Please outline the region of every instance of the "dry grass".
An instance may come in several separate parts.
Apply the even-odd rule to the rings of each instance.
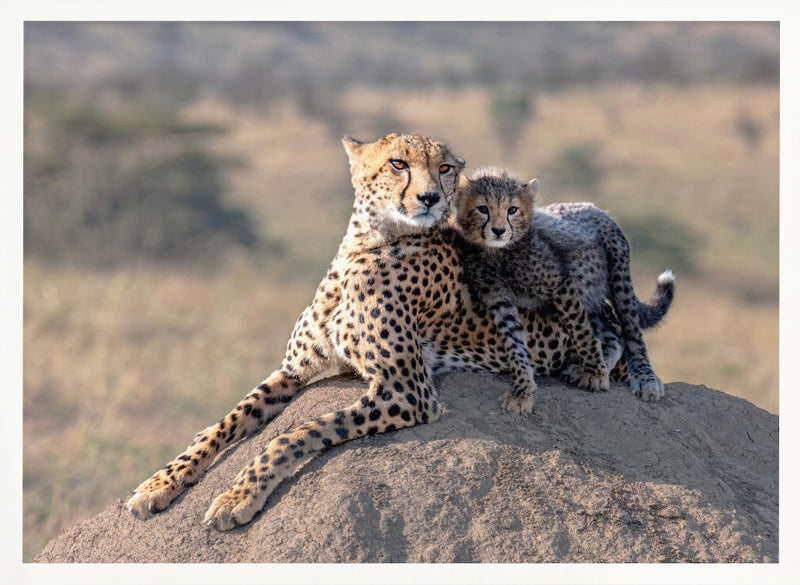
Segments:
[[[655,369],[665,381],[686,381],[709,386],[746,399],[773,413],[778,413],[778,312],[775,306],[745,304],[734,298],[725,297],[692,279],[680,279],[678,283],[678,293],[674,306],[659,329],[646,335],[649,353]],[[648,294],[654,283],[651,277],[650,282],[637,280],[637,290]]]
[[[243,157],[248,165],[235,176],[233,198],[250,206],[268,234],[286,242],[287,255],[275,258],[234,257],[222,273],[207,275],[141,268],[95,273],[26,263],[24,320],[24,555],[28,561],[59,531],[103,508],[135,486],[191,439],[193,433],[219,417],[278,363],[296,316],[309,300],[343,232],[351,201],[345,154],[322,122],[304,120],[288,105],[267,117],[238,114],[217,103],[205,102],[192,106],[192,116],[230,123],[233,132],[215,142],[217,150]],[[368,115],[390,111],[413,130],[445,137],[472,164],[501,162],[522,175],[541,178],[545,200],[576,198],[581,194],[549,192],[542,172],[564,147],[597,140],[608,176],[597,202],[617,215],[646,210],[677,217],[707,234],[698,275],[678,275],[678,297],[663,327],[647,336],[652,360],[664,379],[706,384],[746,398],[771,411],[778,412],[778,311],[773,292],[777,290],[778,168],[778,89],[713,87],[687,89],[623,87],[538,96],[536,118],[526,125],[519,150],[504,157],[490,129],[487,94],[475,89],[463,93],[353,90],[342,102],[352,119],[354,135],[367,128]],[[756,157],[751,157],[735,130],[735,118],[744,107],[765,126],[764,142]],[[638,294],[647,297],[662,266],[637,266],[635,272]]]
[[[288,281],[272,283],[249,265],[234,267],[212,278],[140,269],[100,274],[44,268],[29,262],[25,267],[24,517],[25,556],[29,561],[53,535],[124,494],[169,459],[177,447],[187,444],[197,430],[216,420],[279,362],[296,317],[313,295],[313,285]]]

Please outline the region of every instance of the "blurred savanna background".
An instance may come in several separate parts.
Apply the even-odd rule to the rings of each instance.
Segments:
[[[352,200],[346,157],[339,142],[343,132],[367,140],[396,129],[443,137],[473,167],[493,162],[542,183],[540,203],[587,199],[612,212],[632,241],[636,292],[649,297],[659,272],[669,266],[678,276],[676,301],[663,326],[647,336],[652,362],[664,380],[707,384],[778,413],[778,296],[779,26],[773,23],[90,23],[27,22],[25,26],[24,245],[24,559],[30,562],[52,536],[119,499],[184,447],[198,430],[217,419],[278,364],[296,316],[310,300],[344,231]]]

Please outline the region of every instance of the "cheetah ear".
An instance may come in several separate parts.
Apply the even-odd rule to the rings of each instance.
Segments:
[[[459,175],[453,199],[454,203],[457,205],[470,189],[472,185],[471,181],[467,177],[463,175]]]
[[[539,192],[539,183],[537,179],[533,177],[527,184],[527,189],[531,197],[535,199]]]
[[[350,164],[353,165],[359,158],[364,145],[364,142],[353,138],[348,135],[344,135],[342,138],[342,144],[348,156]]]

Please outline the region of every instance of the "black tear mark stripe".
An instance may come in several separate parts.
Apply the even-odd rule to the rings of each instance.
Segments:
[[[402,215],[407,215],[407,210],[404,203],[404,199],[408,188],[410,186],[411,178],[411,173],[410,168],[406,170],[408,177],[407,182],[401,193],[400,198],[400,204],[398,210]]]
[[[491,212],[487,217],[486,221],[482,224],[481,234],[484,240],[486,239],[485,230],[486,227],[491,220]]]
[[[410,185],[411,177],[411,173],[410,169],[411,168],[407,169],[407,182],[401,193],[400,198],[401,203],[403,202],[408,188]]]
[[[443,182],[443,177],[445,176],[440,173],[439,174],[439,182],[441,191],[443,196],[446,196],[447,191],[444,187]],[[455,167],[451,167],[452,170],[456,179],[454,183],[456,187],[458,183],[457,178],[457,174],[455,170]],[[456,189],[454,187],[454,193]]]

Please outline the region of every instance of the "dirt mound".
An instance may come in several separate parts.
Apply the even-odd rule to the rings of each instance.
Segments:
[[[351,404],[365,389],[361,382],[337,377],[314,384],[258,435],[250,439],[213,466],[201,482],[164,512],[145,522],[134,518],[125,510],[123,500],[51,541],[36,560],[40,562],[524,562],[624,562],[639,561],[778,562],[778,418],[742,400],[702,386],[671,383],[662,402],[651,404],[638,400],[619,384],[606,393],[589,394],[550,380],[540,384],[534,415],[526,419],[500,411],[498,399],[508,386],[490,375],[454,374],[438,380],[446,414],[436,423],[353,441],[323,454],[277,490],[251,524],[223,534],[204,527],[200,521],[214,496],[228,488],[237,472],[277,434],[329,410]]]

